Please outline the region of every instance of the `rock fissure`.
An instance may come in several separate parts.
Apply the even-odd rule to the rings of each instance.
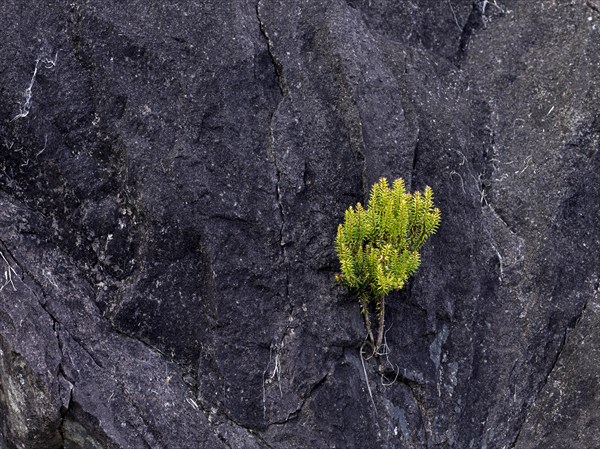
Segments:
[[[99,361],[95,355],[88,349],[86,347],[80,340],[76,338],[66,329],[64,330],[78,346],[87,354],[98,368],[103,369],[103,365],[101,361]],[[59,330],[60,328],[60,322],[59,324]]]
[[[64,447],[65,437],[65,430],[64,428],[68,413],[71,409],[73,402],[73,385],[70,381],[69,383],[71,386],[69,390],[69,397],[66,405],[61,408],[60,412],[61,420],[58,429],[63,445]],[[62,372],[62,365],[61,370]]]
[[[547,385],[550,377],[554,371],[565,347],[569,334],[575,329],[581,320],[586,310],[590,298],[588,297],[575,317],[573,327],[567,326],[563,335],[561,342],[551,365],[547,371],[541,384],[534,398],[530,401],[524,414],[515,437],[509,447],[509,449],[514,449],[518,442],[522,429],[526,425],[531,409],[535,404]]]
[[[290,298],[290,265],[286,247],[285,234],[286,220],[283,202],[282,183],[282,171],[275,147],[275,137],[274,122],[280,107],[286,96],[287,90],[283,81],[282,75],[277,75],[280,82],[281,97],[269,119],[269,132],[267,150],[275,171],[275,196],[279,217],[280,224],[279,229],[279,240],[280,254],[285,271],[284,297],[288,304],[289,309],[288,311],[289,321],[283,335],[280,340],[280,346],[283,346],[285,337],[290,331],[290,324],[293,320],[294,306]],[[256,9],[258,18],[263,35],[266,40],[270,55],[277,73],[280,67],[272,51],[272,44],[262,21],[260,14],[260,0]]]
[[[571,333],[572,331],[576,329],[583,317],[587,309],[589,302],[591,298],[587,297],[578,313],[575,317],[573,323],[573,325],[567,327],[567,333]],[[568,335],[565,334],[565,343],[568,336]],[[598,287],[595,288],[596,292],[598,291]]]
[[[181,365],[171,357],[156,347],[147,342],[142,339],[128,333],[122,331],[115,327],[107,320],[109,324],[111,329],[117,334],[139,342],[152,352],[164,359],[169,361],[173,363],[181,368],[186,368],[182,365]]]
[[[283,72],[283,66],[275,55],[273,43],[269,35],[264,21],[261,15],[261,10],[262,4],[260,0],[256,4],[256,14],[261,33],[266,43],[267,49],[275,71],[281,96],[274,110],[269,119],[269,140],[267,146],[267,151],[270,157],[275,170],[276,179],[275,186],[275,193],[280,222],[279,235],[279,243],[282,259],[286,270],[285,289],[285,297],[289,302],[289,263],[284,236],[286,220],[285,217],[285,212],[282,200],[282,191],[281,187],[282,179],[282,170],[276,153],[275,144],[275,136],[274,123],[281,104],[288,95],[288,93]],[[291,303],[289,307],[293,310]]]
[[[264,437],[255,431],[251,430],[253,429],[248,429],[248,433],[255,437],[258,441],[264,448],[265,449],[275,449],[272,445],[268,443]]]
[[[447,0],[447,2],[455,23],[458,28],[461,32],[461,34],[464,28],[464,25],[460,23],[460,22],[452,4],[451,0]]]
[[[600,14],[600,5],[591,0],[587,0],[586,3],[587,6],[591,9]]]
[[[71,332],[63,326],[59,319],[49,310],[47,298],[49,298],[44,288],[40,282],[31,272],[26,269],[22,265],[1,239],[0,243],[4,248],[20,269],[22,273],[25,273],[40,290],[43,300],[39,296],[37,292],[32,288],[28,287],[29,290],[36,299],[41,308],[51,319],[53,323],[53,330],[56,336],[58,347],[61,353],[61,362],[59,365],[59,372],[64,372],[62,366],[62,361],[65,357],[63,352],[64,344],[63,340],[60,335],[60,331],[66,332],[73,341],[79,346],[89,355],[91,359],[99,368],[103,368],[102,364],[97,359]],[[25,281],[22,277],[23,284],[26,285]],[[69,380],[65,375],[65,379]]]
[[[224,444],[229,448],[234,449],[224,433],[220,430],[220,426],[225,422],[230,426],[240,429],[248,435],[257,440],[268,449],[272,449],[272,447],[266,443],[260,434],[253,429],[243,425],[234,420],[224,409],[213,406],[200,395],[196,395],[196,402],[199,408],[207,418],[207,422],[212,433]]]
[[[68,378],[63,367],[63,360],[65,359],[64,348],[64,343],[60,335],[61,326],[60,322],[48,308],[45,299],[47,297],[44,288],[31,272],[24,268],[24,267],[14,255],[4,241],[0,238],[0,244],[14,262],[19,268],[21,272],[19,276],[23,285],[27,286],[32,295],[35,297],[40,307],[48,316],[52,321],[52,329],[55,335],[60,356],[56,373],[54,375],[58,384],[59,391],[65,388],[60,381],[61,376],[69,385],[68,399],[66,405],[62,405],[59,411],[60,415],[60,421],[58,425],[58,431],[63,442],[64,440],[64,424],[66,415],[70,409],[73,399],[73,393],[74,385],[73,380]],[[35,290],[27,285],[24,278],[25,273],[38,288],[39,288],[44,299],[44,302],[35,291]],[[95,363],[97,362],[86,349],[82,347],[90,356]]]
[[[541,386],[538,390],[535,397],[531,402],[531,405],[535,404],[536,401],[542,391],[543,391],[547,384],[551,375],[560,359],[563,350],[567,341],[568,335],[571,330],[575,328],[581,319],[587,307],[589,297],[584,303],[581,309],[575,318],[575,322],[573,328],[567,326],[564,332],[560,343],[554,358],[551,365],[547,371],[545,375]]]
[[[181,370],[180,374],[184,383],[192,388],[192,386],[184,378],[184,374],[189,368],[183,365],[172,357],[146,341],[132,334],[125,332],[114,325],[101,311],[98,307],[98,303],[96,299],[94,299],[93,303],[98,311],[98,316],[102,318],[106,323],[111,331],[128,339],[137,341],[156,355],[178,366]],[[98,366],[102,368],[102,364]]]
[[[283,420],[274,421],[269,425],[282,425],[294,419],[297,419],[302,413],[309,399],[313,396],[315,392],[325,384],[329,377],[330,373],[328,371],[322,378],[312,385],[308,392],[298,407],[293,411],[289,413]]]
[[[486,204],[490,210],[504,225],[509,232],[514,236],[519,237],[518,233],[515,230],[501,214],[497,212],[497,211],[492,205],[489,201],[486,201]]]
[[[281,180],[282,176],[277,155],[274,147],[275,143],[275,138],[273,126],[273,119],[280,105],[278,105],[270,120],[269,131],[269,140],[268,149],[275,171],[276,176],[275,195],[279,216],[280,223],[279,234],[279,241],[280,253],[284,267],[285,273],[284,297],[288,303],[290,322],[293,318],[294,307],[290,298],[290,265],[286,247],[287,243],[284,236],[286,223],[284,207],[282,201]],[[285,333],[289,332],[289,324],[286,329]],[[283,336],[280,343],[283,344]]]
[[[61,352],[61,358],[65,356],[62,354],[63,344],[59,333],[60,325],[60,321],[47,309],[46,300],[42,301],[39,296],[31,287],[27,286],[24,278],[25,273],[40,290],[44,299],[48,297],[41,283],[35,278],[31,272],[24,267],[14,255],[4,241],[0,238],[0,244],[19,268],[21,272],[19,275],[23,284],[28,287],[29,290],[36,299],[42,310],[49,316],[52,321],[53,331],[57,339],[57,343],[58,347]]]
[[[259,24],[260,31],[267,44],[267,50],[272,63],[274,67],[280,91],[281,96],[286,96],[288,92],[284,75],[283,67],[281,63],[276,56],[274,52],[274,48],[273,43],[267,31],[265,23],[261,16],[261,12],[260,12],[262,4],[260,0],[258,0],[256,8],[256,14]]]
[[[484,17],[485,9],[484,2],[487,3],[487,0],[474,0],[472,4],[472,8],[470,13],[462,27],[459,39],[459,48],[456,55],[456,61],[459,68],[466,55],[473,34],[484,25]]]

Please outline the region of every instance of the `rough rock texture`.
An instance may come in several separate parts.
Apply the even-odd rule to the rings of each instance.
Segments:
[[[468,449],[600,448],[600,226],[600,3],[596,0],[485,1],[301,0],[234,0],[230,2],[84,0],[31,2],[2,0],[0,22],[0,448],[445,448]],[[333,282],[337,264],[331,243],[346,206],[361,200],[379,176],[404,177],[413,190],[432,185],[444,217],[440,231],[424,249],[422,267],[408,288],[388,300],[387,356],[362,362],[358,352],[365,334],[356,300]]]

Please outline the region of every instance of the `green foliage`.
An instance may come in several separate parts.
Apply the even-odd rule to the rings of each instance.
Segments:
[[[384,299],[391,291],[401,289],[410,276],[415,273],[420,264],[420,256],[419,251],[429,236],[437,231],[441,216],[439,209],[435,208],[433,202],[433,192],[429,186],[422,192],[407,193],[403,179],[395,180],[391,189],[385,177],[381,179],[372,188],[366,209],[359,203],[354,207],[350,206],[345,212],[344,223],[339,225],[335,245],[341,268],[341,274],[337,275],[337,281],[358,294],[370,338],[373,339],[370,327],[369,308],[373,302],[379,312],[380,334],[375,349],[380,348],[383,326],[383,315]]]

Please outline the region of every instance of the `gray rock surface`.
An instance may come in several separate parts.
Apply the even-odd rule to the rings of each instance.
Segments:
[[[346,448],[467,449],[600,448],[599,272],[600,260],[600,4],[597,0],[483,1],[374,0],[201,2],[185,0],[167,2],[96,0],[29,2],[3,0],[0,19],[0,448]],[[404,178],[412,190],[432,185],[443,216],[441,228],[423,250],[421,268],[408,288],[389,297],[386,315],[388,356],[362,362],[358,352],[365,333],[356,300],[334,282],[337,265],[332,242],[345,208],[364,199],[370,185],[382,176]]]

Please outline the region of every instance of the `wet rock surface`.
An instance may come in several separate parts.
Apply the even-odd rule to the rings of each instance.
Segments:
[[[600,448],[598,313],[600,250],[600,117],[600,5],[595,1],[321,1],[147,2],[88,1],[24,3],[5,0],[1,11],[0,96],[0,447],[15,448],[516,448]],[[390,297],[386,314],[388,355],[362,361],[358,354],[365,334],[356,300],[334,283],[337,266],[332,241],[346,206],[364,200],[370,185],[382,176],[404,178],[412,190],[431,185],[443,215],[441,229],[424,248],[421,268],[408,287]]]

